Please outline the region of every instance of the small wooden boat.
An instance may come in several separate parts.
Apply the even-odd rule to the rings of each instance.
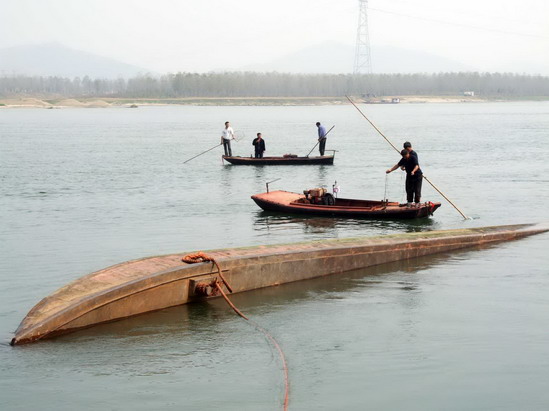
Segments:
[[[335,157],[335,152],[333,155],[323,156],[304,157],[294,156],[265,157],[261,158],[234,156],[222,156],[223,159],[234,165],[332,165]]]
[[[251,198],[264,210],[294,214],[305,214],[335,217],[381,219],[406,219],[426,217],[433,214],[436,209],[440,207],[440,203],[428,202],[410,206],[396,202],[335,198],[330,193],[323,193],[319,196],[307,194],[320,189],[305,191],[305,195],[280,190],[253,195]]]

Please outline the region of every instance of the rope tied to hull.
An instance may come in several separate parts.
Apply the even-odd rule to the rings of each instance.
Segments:
[[[205,253],[201,252],[185,255],[181,260],[184,262],[189,264],[205,262],[211,262],[217,267],[218,274],[221,279],[223,283],[232,294],[233,290],[232,289],[222,274],[221,269],[218,263],[215,258],[210,256]]]
[[[255,321],[250,319],[232,303],[223,289],[222,284],[215,279],[212,284],[236,314],[253,325],[257,330],[261,331],[272,344],[278,352],[283,367],[285,390],[283,405],[283,410],[287,411],[289,402],[289,378],[287,364],[285,356],[280,346],[276,340],[266,329],[262,327]],[[212,262],[216,267],[219,276],[229,292],[232,293],[232,289],[222,274],[220,266],[215,258],[203,252],[189,254],[184,256],[181,260],[186,263],[191,264],[205,262]]]

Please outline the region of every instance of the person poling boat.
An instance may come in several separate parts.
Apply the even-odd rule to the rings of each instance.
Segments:
[[[352,100],[347,94],[346,97],[349,101],[357,110],[370,124],[385,140],[395,151],[399,151],[397,147],[383,134],[380,130],[362,111]],[[446,195],[426,176],[422,176],[436,191],[456,209],[464,219],[469,219]]]
[[[225,156],[232,156],[231,144],[231,140],[235,139],[235,134],[233,129],[230,125],[229,121],[225,121],[225,127],[222,131],[221,138],[221,142],[223,145],[225,153]]]
[[[420,168],[417,155],[412,155],[410,150],[404,148],[401,152],[402,159],[391,168],[385,172],[388,174],[402,166],[405,170],[407,175],[405,184],[408,206],[411,206],[414,202],[416,206],[420,203],[423,174]]]
[[[327,132],[324,127],[325,126],[322,126],[320,122],[317,122],[316,125],[318,129],[318,135],[319,135],[317,143],[314,146],[305,157],[309,157],[316,147],[316,146],[320,144],[320,157],[324,157],[325,146],[327,137],[328,134],[334,129],[335,125],[331,127]],[[329,151],[333,151],[335,154],[335,150],[327,150]]]
[[[327,137],[327,132],[325,127],[319,122],[317,122],[316,125],[318,129],[318,134],[319,148],[320,156],[324,156],[325,148]]]

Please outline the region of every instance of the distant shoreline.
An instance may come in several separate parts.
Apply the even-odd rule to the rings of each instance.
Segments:
[[[38,108],[49,109],[72,108],[104,108],[109,107],[132,108],[143,106],[188,105],[197,106],[305,106],[338,105],[350,104],[345,97],[237,97],[223,98],[219,97],[201,98],[66,98],[12,97],[14,98],[0,98],[0,108]],[[549,101],[549,96],[530,96],[505,98],[499,97],[455,96],[427,96],[415,95],[413,96],[387,96],[366,98],[360,97],[353,97],[354,101],[361,104],[412,104],[445,103],[476,103],[499,102],[536,101]],[[398,103],[391,101],[398,98]]]

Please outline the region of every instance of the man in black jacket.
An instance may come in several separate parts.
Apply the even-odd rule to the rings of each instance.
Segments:
[[[263,158],[263,152],[266,151],[265,141],[262,138],[262,137],[261,133],[257,133],[257,137],[253,140],[252,144],[255,148],[255,158]]]
[[[423,175],[418,163],[417,156],[412,155],[406,148],[401,151],[402,159],[395,165],[386,171],[387,174],[390,173],[400,167],[403,167],[406,171],[406,183],[407,201],[409,206],[414,202],[418,204],[421,198],[421,191]]]

